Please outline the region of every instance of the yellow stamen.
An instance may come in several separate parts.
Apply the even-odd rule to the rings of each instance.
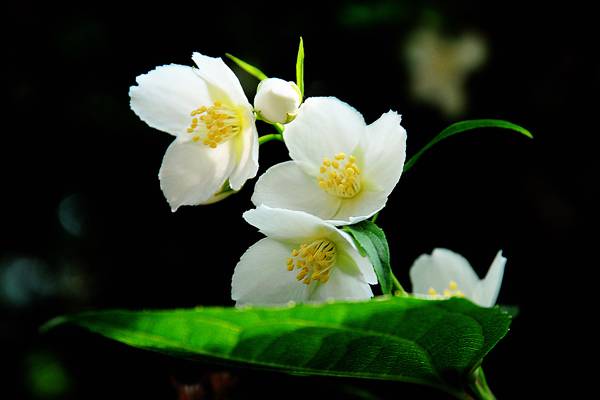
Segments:
[[[332,162],[329,158],[324,158],[319,170],[320,174],[317,180],[319,187],[332,195],[343,198],[351,198],[355,196],[360,192],[361,188],[360,169],[355,165],[356,157],[352,155],[348,156],[344,153],[339,153],[334,155]]]
[[[336,259],[336,247],[334,243],[326,239],[318,239],[309,243],[305,243],[300,246],[300,250],[294,248],[291,253],[291,257],[287,259],[287,268],[289,272],[295,268],[301,270],[296,274],[296,279],[307,285],[314,281],[325,283],[328,281],[331,270],[334,266]]]
[[[215,148],[220,144],[227,141],[237,135],[242,129],[242,121],[239,112],[219,101],[215,101],[211,107],[202,106],[190,113],[192,117],[190,125],[186,131],[198,138],[193,141],[200,141],[205,145],[211,148]]]

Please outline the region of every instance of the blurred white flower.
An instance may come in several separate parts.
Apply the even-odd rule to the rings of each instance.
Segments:
[[[316,302],[331,299],[367,299],[373,296],[370,285],[378,282],[372,265],[368,259],[360,255],[349,235],[318,218],[304,212],[270,208],[262,206],[244,213],[245,220],[257,228],[267,236],[250,247],[241,258],[235,269],[232,281],[232,299],[236,301],[236,305],[251,304],[284,304],[290,301],[299,302]]]
[[[162,190],[173,211],[183,205],[207,204],[220,200],[232,192],[226,189],[239,190],[247,180],[255,176],[258,168],[258,139],[252,107],[248,101],[237,78],[220,58],[208,57],[195,52],[192,58],[198,68],[174,64],[162,66],[136,78],[138,85],[130,87],[131,109],[150,126],[176,136],[166,152],[159,174]]]
[[[268,78],[261,81],[258,86],[254,101],[254,110],[267,122],[284,124],[290,122],[295,116],[302,100],[300,90],[294,82],[288,82],[278,78]]]
[[[502,251],[498,252],[489,269],[484,279],[479,279],[477,275],[467,260],[459,254],[443,248],[435,248],[431,255],[423,254],[414,262],[410,270],[410,275],[413,293],[433,298],[465,297],[483,307],[492,307],[495,303],[501,286],[506,260],[502,255]]]
[[[464,112],[467,104],[467,97],[465,86],[468,76],[484,64],[487,54],[486,44],[481,36],[470,33],[466,33],[455,39],[446,38],[441,36],[438,31],[430,28],[422,28],[412,34],[406,45],[405,52],[410,79],[412,95],[417,99],[440,108],[443,113],[451,117],[459,115]]]
[[[368,218],[383,208],[389,195],[400,179],[405,159],[406,133],[400,123],[402,118],[396,112],[390,111],[382,115],[378,120],[367,126],[361,114],[349,105],[333,97],[313,97],[306,100],[300,108],[297,117],[287,125],[283,135],[292,160],[275,165],[265,172],[257,181],[252,199],[254,204],[307,212],[336,225],[352,224]]]

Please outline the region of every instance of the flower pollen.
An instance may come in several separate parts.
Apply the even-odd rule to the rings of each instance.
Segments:
[[[193,142],[201,142],[205,145],[211,148],[216,148],[218,144],[225,142],[238,134],[241,130],[241,118],[237,112],[217,101],[215,101],[211,107],[202,106],[190,113],[192,118],[190,126],[187,128],[187,132],[192,135]]]
[[[456,281],[451,280],[447,288],[443,290],[442,294],[438,294],[438,293],[434,288],[430,287],[428,290],[428,294],[435,297],[442,298],[448,298],[455,297],[464,298],[465,296],[463,292],[458,289],[458,285]]]
[[[313,281],[317,281],[324,284],[329,280],[330,273],[336,261],[336,245],[331,241],[324,239],[320,239],[307,244],[302,244],[299,249],[293,249],[291,253],[291,257],[287,259],[287,267],[288,271],[299,270],[295,278],[308,286]]]
[[[360,175],[360,171],[356,164],[356,158],[352,155],[347,156],[345,153],[337,153],[332,160],[324,157],[320,170],[320,176],[317,178],[319,187],[329,193],[338,197],[347,198],[351,198],[357,195],[361,191]]]

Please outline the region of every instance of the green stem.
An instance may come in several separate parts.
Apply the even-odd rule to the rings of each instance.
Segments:
[[[267,134],[259,137],[258,139],[259,145],[261,145],[267,142],[274,140],[283,141],[283,137],[282,134],[278,133],[279,134]]]
[[[488,385],[482,368],[481,366],[475,370],[473,374],[474,378],[473,382],[469,384],[469,388],[470,394],[475,400],[494,400],[496,399],[494,395]]]
[[[375,223],[379,215],[379,212],[375,213],[371,219],[371,222],[374,223]]]
[[[279,123],[275,123],[273,124],[272,124],[275,128],[279,134],[282,134],[284,130],[284,128],[283,124]]]
[[[392,279],[393,293],[397,296],[406,296],[408,295],[406,291],[404,290],[402,286],[398,280],[395,276],[393,272],[391,274]]]

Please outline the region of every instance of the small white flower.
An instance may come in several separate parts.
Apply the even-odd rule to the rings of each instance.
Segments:
[[[301,102],[301,94],[299,89],[294,82],[288,82],[278,78],[267,78],[259,83],[254,101],[254,107],[256,112],[265,120],[272,123],[288,123],[295,117]]]
[[[302,212],[261,206],[244,214],[245,220],[257,228],[267,236],[250,247],[241,258],[235,269],[232,281],[232,299],[236,301],[236,305],[251,304],[284,304],[290,301],[299,302],[324,301],[331,299],[367,299],[373,296],[370,285],[378,282],[372,265],[367,258],[360,255],[349,235],[313,215]]]
[[[400,124],[402,118],[396,112],[390,111],[384,114],[375,122],[367,126],[361,114],[349,105],[333,97],[314,97],[306,100],[300,108],[297,117],[287,125],[283,135],[292,161],[284,162],[270,168],[257,181],[252,199],[253,204],[308,212],[336,225],[352,224],[368,218],[384,207],[388,197],[400,178],[405,160],[406,132]]]
[[[136,78],[138,86],[130,87],[131,108],[149,126],[177,136],[165,153],[159,175],[162,190],[173,211],[183,205],[207,204],[220,200],[232,192],[221,192],[228,181],[233,190],[240,190],[246,180],[255,177],[258,167],[258,137],[252,108],[247,99],[237,78],[220,58],[208,57],[195,52],[192,58],[198,68],[173,64],[162,66]]]
[[[426,27],[417,29],[408,39],[405,51],[408,72],[410,79],[412,95],[417,99],[437,107],[446,115],[452,117],[462,114],[466,111],[468,103],[468,92],[465,86],[470,75],[484,64],[487,56],[487,47],[484,38],[479,35],[464,32],[460,37],[452,38],[442,36],[438,30]]]
[[[477,275],[467,260],[460,255],[449,250],[441,248],[435,248],[431,255],[423,254],[415,261],[410,270],[410,276],[414,294],[435,298],[464,297],[483,307],[492,307],[495,303],[501,286],[506,260],[502,255],[502,251],[498,252],[484,279],[479,279]]]

